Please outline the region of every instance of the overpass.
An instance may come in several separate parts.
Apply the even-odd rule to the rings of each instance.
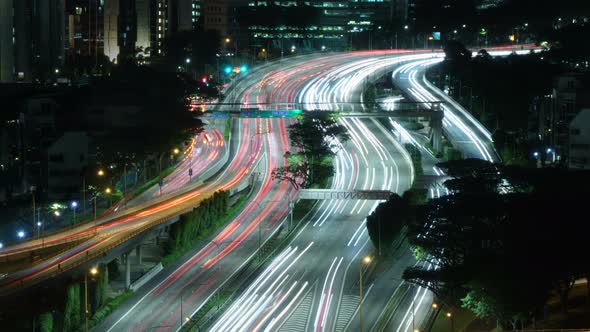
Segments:
[[[236,108],[223,111],[215,111],[209,112],[207,111],[200,117],[225,118],[294,118],[300,116],[305,112],[314,111],[318,111],[327,112],[343,118],[429,118],[429,124],[432,129],[432,136],[431,140],[433,149],[436,153],[442,152],[442,124],[444,116],[444,109],[443,105],[444,101],[435,100],[426,102],[397,101],[398,109],[390,111],[382,110],[379,103],[342,102],[330,103],[267,103],[218,103],[206,104],[218,109],[219,105],[231,106]]]
[[[322,189],[303,189],[299,191],[298,198],[301,199],[305,199],[309,200],[314,199],[334,199],[343,200],[341,199],[354,200],[358,199],[361,200],[386,200],[390,198],[393,192],[384,190],[344,190]]]

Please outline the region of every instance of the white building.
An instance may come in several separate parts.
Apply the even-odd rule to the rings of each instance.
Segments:
[[[570,124],[569,147],[569,169],[590,169],[590,109],[582,109],[577,115]]]

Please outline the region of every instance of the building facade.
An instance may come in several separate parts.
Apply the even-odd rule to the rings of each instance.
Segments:
[[[569,152],[568,165],[570,169],[579,169],[590,170],[590,109],[582,109],[570,123],[569,148]]]
[[[104,30],[104,54],[108,57],[111,62],[116,63],[120,52],[119,45],[119,37],[120,27],[119,21],[120,11],[120,4],[119,0],[107,0],[104,4],[103,24]]]

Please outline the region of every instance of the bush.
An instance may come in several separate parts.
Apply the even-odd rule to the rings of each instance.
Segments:
[[[420,150],[412,144],[408,143],[407,142],[404,146],[404,147],[409,154],[410,154],[415,171],[416,176],[423,176],[422,157]]]
[[[453,148],[445,147],[444,152],[444,157],[445,161],[450,161],[463,159],[463,157],[462,153],[458,150]]]
[[[207,236],[225,222],[229,208],[229,191],[215,192],[213,196],[202,201],[199,206],[191,211],[180,216],[180,220],[170,226],[170,238],[166,246],[166,251],[168,255],[163,259],[163,264],[169,263],[189,250],[202,238]]]
[[[126,300],[133,295],[133,291],[127,291],[114,298],[108,300],[106,304],[98,310],[97,310],[89,321],[89,327],[94,327],[99,323],[112,312],[122,304]]]

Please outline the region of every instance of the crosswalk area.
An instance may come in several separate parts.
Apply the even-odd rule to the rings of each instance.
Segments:
[[[343,295],[342,300],[338,314],[335,328],[335,332],[344,332],[349,322],[357,310],[359,306],[360,298],[358,295]]]
[[[310,313],[314,300],[313,296],[316,289],[314,287],[309,291],[301,301],[297,307],[280,328],[279,331],[284,332],[301,332],[306,330],[309,322]]]

